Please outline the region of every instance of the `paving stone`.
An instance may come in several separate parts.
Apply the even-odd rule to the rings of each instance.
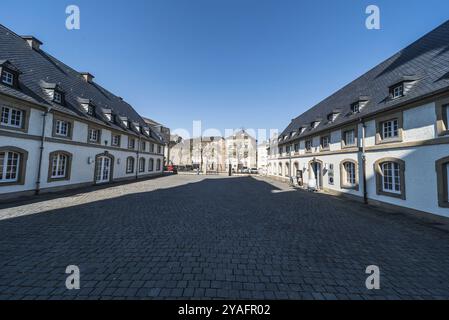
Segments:
[[[48,196],[23,203],[0,205],[0,300],[19,299],[173,299],[177,298],[208,299],[373,299],[449,299],[449,233],[401,214],[382,211],[373,207],[324,195],[290,189],[287,185],[262,178],[178,175],[98,189],[60,197]],[[81,273],[81,290],[67,290],[65,269],[70,265],[79,265]],[[370,291],[365,286],[368,265],[378,265],[381,271],[381,289]]]

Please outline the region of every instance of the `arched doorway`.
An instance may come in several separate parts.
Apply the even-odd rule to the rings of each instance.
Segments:
[[[94,180],[95,184],[102,184],[111,182],[113,179],[113,175],[114,157],[106,151],[105,153],[97,155],[95,159],[95,173]]]
[[[308,174],[309,181],[308,183],[310,188],[315,188],[318,190],[322,190],[323,188],[323,162],[319,160],[315,159],[314,159],[309,162],[309,176]]]

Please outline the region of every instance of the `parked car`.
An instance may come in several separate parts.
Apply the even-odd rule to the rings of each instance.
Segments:
[[[250,171],[251,174],[258,174],[258,169],[256,168],[251,168]]]
[[[250,173],[250,169],[246,167],[244,167],[241,169],[241,173],[248,174]]]

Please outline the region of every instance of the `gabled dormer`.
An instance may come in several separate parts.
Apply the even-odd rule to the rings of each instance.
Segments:
[[[312,129],[314,129],[318,127],[322,120],[323,119],[319,118],[311,122],[310,127]]]
[[[150,137],[151,132],[149,127],[147,126],[143,126],[142,128],[142,132],[145,136]]]
[[[138,122],[132,122],[132,129],[139,133],[141,132],[140,123]]]
[[[0,60],[0,76],[1,74],[0,80],[1,84],[6,85],[12,87],[16,89],[19,89],[19,75],[21,74],[20,70],[16,67],[8,60]]]
[[[351,111],[350,113],[352,114],[356,114],[362,111],[362,110],[368,103],[370,99],[370,97],[368,96],[358,96],[360,97],[356,100],[358,101],[353,102],[350,107]]]
[[[419,79],[419,77],[415,75],[405,75],[407,76],[403,76],[392,83],[393,84],[389,86],[389,98],[392,99],[397,99],[407,95]]]
[[[330,114],[329,113],[327,117],[328,123],[332,123],[337,119],[341,112],[341,109],[337,108],[338,109],[334,109]]]
[[[91,99],[89,99],[79,98],[78,100],[83,110],[86,114],[91,116],[95,116],[96,112],[96,107]]]
[[[65,105],[65,92],[58,84],[52,83],[48,83],[42,80],[40,84],[44,92],[52,102],[56,103],[60,105]]]
[[[120,116],[119,119],[121,125],[126,128],[129,129],[129,122],[128,118],[124,116]]]
[[[301,126],[303,127],[300,127],[298,131],[300,135],[304,133],[307,129],[305,126]]]
[[[101,110],[104,116],[109,122],[114,123],[115,121],[115,117],[113,113],[112,114],[112,109],[106,108],[101,108]]]

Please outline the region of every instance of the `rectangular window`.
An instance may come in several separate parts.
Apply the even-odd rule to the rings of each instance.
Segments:
[[[87,113],[92,116],[93,116],[95,112],[94,107],[95,106],[89,105],[88,105],[87,109]]]
[[[283,147],[279,147],[278,151],[281,156],[283,153]]]
[[[14,82],[14,78],[13,74],[5,70],[2,73],[2,82],[8,85],[12,86]]]
[[[53,101],[59,104],[63,103],[62,102],[62,94],[56,91],[54,91],[54,94]]]
[[[321,148],[324,149],[329,149],[330,143],[330,137],[328,136],[323,136],[321,139]]]
[[[129,173],[133,173],[134,171],[134,158],[130,157],[127,159],[126,168],[126,172]]]
[[[382,139],[394,138],[399,136],[399,124],[398,119],[392,119],[394,120],[389,120],[382,123]]]
[[[355,130],[349,130],[344,132],[344,140],[345,146],[351,146],[355,145]]]
[[[92,142],[98,142],[99,138],[99,130],[95,129],[89,129],[89,141]]]
[[[139,162],[139,171],[140,173],[145,172],[145,159],[143,158],[141,158]]]
[[[18,180],[19,174],[20,154],[13,152],[8,151],[4,152],[0,152],[0,183],[15,182]]]
[[[112,138],[112,145],[115,146],[120,146],[120,135],[113,135]]]
[[[14,108],[6,107],[1,107],[1,116],[0,121],[2,125],[8,126],[16,128],[21,128],[22,126],[24,112],[22,111]]]
[[[161,154],[162,152],[162,150],[161,152],[162,148],[159,144],[158,146],[158,154]]]
[[[346,173],[346,185],[351,186],[357,185],[356,184],[356,179],[355,164],[351,162],[346,162],[344,165],[344,166]]]
[[[154,159],[151,158],[149,161],[149,170],[150,172],[154,171]]]
[[[154,153],[155,147],[156,146],[152,143],[151,142],[150,148],[150,152],[153,153]]]
[[[403,96],[404,92],[404,88],[403,83],[392,88],[391,93],[393,99],[398,98]]]
[[[400,194],[401,192],[400,169],[400,165],[397,163],[392,162],[389,162],[382,164],[383,182],[382,187],[385,192],[395,193]]]
[[[446,105],[442,107],[443,119],[443,120],[445,127],[446,131],[448,131],[449,129],[449,105]]]
[[[445,199],[449,199],[449,180],[448,182],[449,174],[449,163],[447,163],[444,165],[444,169],[446,172],[446,194],[447,192],[446,196],[447,198]]]
[[[146,151],[146,142],[145,141],[141,141],[141,147],[140,145],[141,151],[145,152],[143,151]]]
[[[61,120],[57,120],[56,123],[55,134],[61,136],[67,137],[69,134],[69,126],[68,122]]]
[[[300,147],[299,143],[295,143],[297,144],[294,144],[294,150],[295,152],[299,152],[299,147]]]
[[[360,103],[358,102],[351,105],[351,112],[354,113],[358,113],[360,110]]]
[[[52,171],[51,178],[64,178],[66,177],[67,163],[68,160],[66,155],[62,154],[55,154],[57,155],[53,156],[52,163]]]
[[[156,170],[159,171],[161,170],[161,160],[159,159],[158,158],[157,163]]]
[[[286,146],[286,153],[289,154],[291,150],[291,147],[290,146]]]
[[[312,150],[312,142],[311,140],[307,140],[305,143],[305,149],[307,152],[311,152]]]
[[[129,138],[128,148],[131,149],[135,149],[135,139]]]

